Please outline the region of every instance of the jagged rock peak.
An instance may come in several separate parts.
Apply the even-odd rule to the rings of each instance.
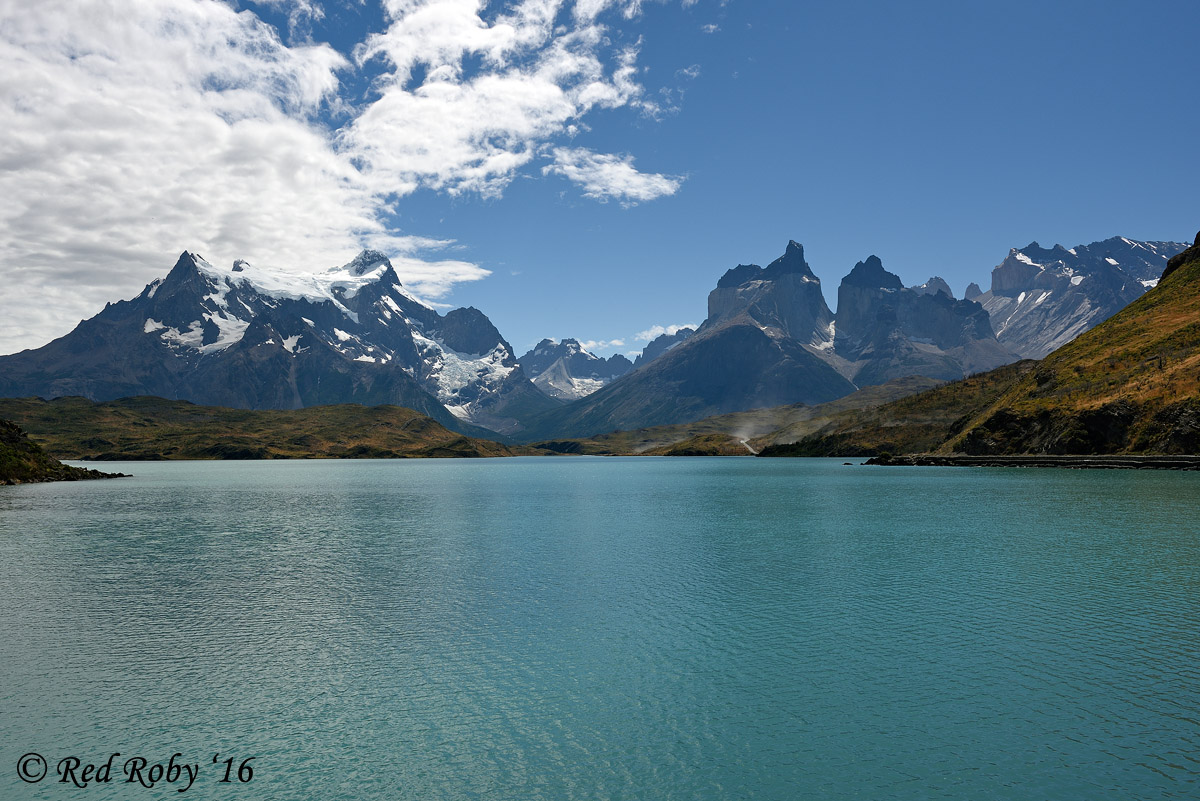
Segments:
[[[949,298],[954,299],[953,291],[945,280],[938,276],[932,276],[923,284],[911,287],[915,291],[921,294],[926,294],[930,295],[943,294]]]
[[[864,261],[858,262],[848,275],[843,279],[842,284],[870,288],[879,288],[887,290],[898,290],[903,289],[903,283],[898,276],[885,270],[880,259],[876,255],[871,255]]]
[[[234,261],[232,268],[233,272],[243,272],[246,268],[250,266],[248,262],[242,259],[239,259]]]
[[[392,266],[389,259],[386,254],[376,250],[365,249],[343,268],[355,275],[360,276],[381,264],[386,264],[389,268]]]
[[[815,279],[810,267],[805,260],[803,246],[794,240],[789,240],[784,255],[769,264],[765,271],[764,277],[773,277],[780,274],[789,273],[797,273]]]
[[[804,256],[803,246],[794,240],[790,240],[784,254],[764,268],[754,264],[740,264],[736,267],[727,271],[717,283],[717,288],[726,288],[737,287],[754,280],[774,280],[786,274],[797,274],[805,281],[819,284],[819,280],[813,273]]]
[[[964,299],[969,300],[974,300],[984,294],[978,283],[972,282],[966,288],[964,295]]]

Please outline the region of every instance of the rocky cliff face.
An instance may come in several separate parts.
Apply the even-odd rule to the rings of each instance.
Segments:
[[[930,378],[950,380],[1015,361],[1017,357],[996,341],[987,312],[977,302],[953,299],[950,291],[921,291],[905,288],[898,276],[886,271],[878,257],[873,256],[855,266],[839,287],[833,355],[845,361],[842,371],[861,387],[909,375],[922,375]]]
[[[1169,259],[1184,250],[1185,244],[1169,242],[1140,242],[1120,237],[1067,249],[1058,244],[1046,250],[1035,242],[1024,248],[1014,249],[992,272],[991,289],[976,298],[989,313],[999,341],[1025,358],[1041,358],[1112,316],[1156,284]]]
[[[569,338],[559,342],[545,338],[518,360],[523,370],[537,388],[552,399],[573,400],[589,395],[608,383],[633,369],[633,363],[626,357],[619,354],[606,358],[599,357],[585,350],[577,340]]]
[[[790,241],[784,255],[764,268],[753,265],[741,265],[726,272],[708,298],[708,317],[704,325],[711,327],[744,314],[762,327],[773,329],[783,336],[805,345],[826,346],[832,341],[832,315],[822,294],[820,281],[812,272],[804,258],[803,247],[795,241]]]
[[[820,283],[805,261],[801,245],[791,241],[784,255],[766,267],[743,264],[725,273],[709,297],[709,317],[696,332],[672,343],[654,359],[641,360],[633,371],[583,399],[535,419],[523,437],[587,436],[616,430],[691,421],[716,414],[795,403],[819,403],[847,395],[856,387],[831,364],[825,352],[833,346],[832,316],[821,292]]]
[[[469,307],[441,315],[406,293],[385,255],[365,250],[353,262],[325,273],[297,275],[261,269],[239,260],[230,268],[219,268],[186,251],[164,279],[153,281],[136,299],[112,304],[67,335],[39,349],[0,358],[0,395],[54,397],[77,394],[97,401],[136,395],[153,395],[229,407],[286,409],[335,403],[394,404],[416,409],[455,429],[477,433],[476,425],[509,434],[520,427],[519,418],[554,406],[524,377],[508,344],[482,313]]]

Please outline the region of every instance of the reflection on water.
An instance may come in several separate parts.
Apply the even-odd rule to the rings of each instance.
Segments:
[[[210,757],[254,757],[253,798],[721,799],[872,798],[1138,799],[1200,797],[1200,508],[1193,503],[1200,476],[1160,472],[846,467],[827,460],[532,458],[472,461],[166,463],[117,466],[135,479],[0,489],[0,768],[0,798],[57,798],[76,789],[17,781],[15,764],[26,751],[103,761],[114,751],[165,761],[176,751],[203,769],[186,798],[232,798]],[[142,797],[116,782],[86,790],[100,798]]]

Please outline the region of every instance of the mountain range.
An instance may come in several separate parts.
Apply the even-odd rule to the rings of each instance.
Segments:
[[[1138,242],[1121,237],[1069,248],[1058,245],[1046,250],[1034,242],[1024,248],[1014,249],[992,272],[990,289],[986,292],[969,292],[967,297],[980,303],[989,314],[1000,342],[1024,358],[1040,359],[1116,313],[1156,285],[1169,259],[1182,251],[1187,244],[1170,242]]]
[[[227,268],[216,267],[194,253],[184,252],[165,278],[153,281],[134,299],[107,305],[103,311],[42,348],[0,357],[0,396],[81,396],[98,401],[148,394],[216,406],[257,409],[292,409],[336,403],[393,404],[417,410],[458,432],[477,435],[516,430],[519,417],[558,405],[534,387],[520,369],[512,349],[481,311],[463,307],[442,315],[405,292],[387,256],[367,250],[345,266],[321,274],[297,275],[260,269],[240,260]]]
[[[862,455],[922,453],[984,455],[1050,454],[1186,454],[1200,451],[1200,249],[1200,233],[1193,246],[1169,259],[1155,286],[1108,319],[1037,361],[1027,360],[870,409],[847,412],[794,443],[777,445],[766,452],[784,455]]]
[[[536,387],[551,398],[563,400],[574,400],[589,395],[608,383],[633,369],[634,365],[626,356],[618,354],[605,359],[586,351],[577,340],[568,338],[560,342],[550,339],[544,339],[520,358],[519,364]]]
[[[828,308],[818,279],[805,259],[802,245],[791,240],[783,255],[765,267],[746,263],[726,272],[709,295],[707,318],[697,331],[674,343],[658,356],[586,397],[531,418],[519,437],[529,441],[559,437],[587,437],[607,432],[681,423],[743,410],[791,404],[821,404],[850,394],[861,387],[915,374],[946,381],[1018,359],[995,339],[987,313],[977,302],[955,300],[941,292],[930,293],[907,288],[873,256],[855,266],[839,287],[837,316]]]
[[[858,263],[839,284],[837,313],[832,312],[799,243],[792,241],[770,265],[741,264],[723,273],[710,293],[704,324],[657,337],[632,363],[625,356],[597,357],[574,339],[544,340],[520,358],[482,311],[465,307],[442,314],[406,292],[386,255],[368,249],[346,265],[322,273],[298,275],[238,261],[226,269],[185,251],[165,277],[152,282],[135,298],[110,304],[68,334],[38,349],[0,357],[0,396],[82,396],[97,402],[142,394],[243,409],[294,409],[331,404],[396,405],[415,409],[458,433],[534,441],[683,423],[711,416],[782,405],[827,403],[864,388],[911,376],[949,382],[1050,349],[1099,323],[1153,286],[1168,258],[1184,249],[1182,244],[1112,239],[1086,246],[1014,249],[994,271],[987,293],[972,285],[966,299],[955,299],[948,283],[937,277],[909,288],[874,255]]]

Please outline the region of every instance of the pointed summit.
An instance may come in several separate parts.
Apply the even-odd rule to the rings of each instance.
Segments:
[[[356,258],[342,268],[354,275],[361,276],[382,264],[391,269],[392,265],[386,254],[376,250],[364,249]]]
[[[806,278],[819,283],[819,279],[814,275],[810,267],[805,260],[803,246],[794,240],[790,240],[783,256],[770,263],[761,275],[764,280],[773,279],[785,274],[798,274]]]

